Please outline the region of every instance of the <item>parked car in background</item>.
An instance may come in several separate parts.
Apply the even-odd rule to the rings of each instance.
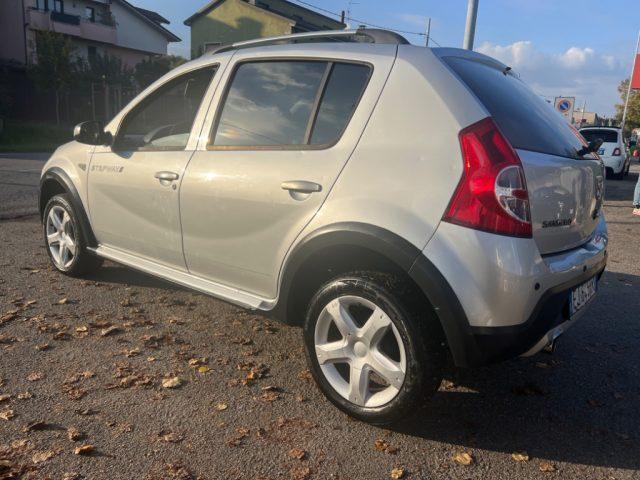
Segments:
[[[74,141],[59,148],[43,168],[40,195],[44,240],[55,269],[75,276],[97,267],[106,258],[303,327],[305,349],[310,371],[329,401],[356,418],[383,425],[411,414],[439,387],[448,357],[459,366],[476,366],[540,351],[576,322],[594,298],[607,259],[607,227],[602,213],[604,173],[602,163],[580,136],[504,64],[468,50],[412,46],[401,36],[380,29],[302,34],[233,44],[177,68],[150,86],[105,127],[90,121],[76,127]]]
[[[607,176],[621,181],[629,172],[631,160],[627,149],[623,141],[621,129],[613,127],[586,127],[578,130],[588,142],[598,139],[602,139],[603,143],[597,153],[603,161],[606,168]]]

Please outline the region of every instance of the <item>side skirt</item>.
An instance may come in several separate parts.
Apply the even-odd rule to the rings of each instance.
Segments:
[[[163,279],[221,299],[242,307],[255,310],[269,311],[274,307],[276,300],[263,298],[234,288],[222,285],[202,278],[152,261],[111,247],[101,245],[96,248],[89,248],[90,251],[101,257]]]

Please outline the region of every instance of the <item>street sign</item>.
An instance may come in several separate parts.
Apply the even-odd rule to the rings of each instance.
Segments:
[[[575,97],[556,97],[554,102],[554,106],[558,112],[560,112],[570,123],[573,116],[574,107],[575,101]]]

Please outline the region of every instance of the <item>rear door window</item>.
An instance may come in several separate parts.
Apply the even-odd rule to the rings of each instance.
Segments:
[[[327,147],[339,140],[357,106],[371,74],[371,67],[363,64],[300,60],[290,61],[271,60],[259,62],[247,62],[239,65],[232,78],[211,137],[213,141],[209,148],[304,148],[311,145],[315,147]]]
[[[578,158],[577,152],[583,145],[577,133],[553,107],[531,89],[510,70],[502,70],[498,65],[476,59],[449,56],[442,59],[461,79],[483,104],[514,148],[573,158]]]
[[[589,129],[587,130],[580,130],[580,132],[587,142],[590,142],[598,139],[602,139],[604,143],[618,143],[618,132],[612,130],[598,129]]]

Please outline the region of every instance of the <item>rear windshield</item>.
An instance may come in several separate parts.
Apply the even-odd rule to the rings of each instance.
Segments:
[[[618,132],[610,130],[598,129],[591,129],[587,130],[579,130],[588,143],[597,139],[602,139],[604,143],[618,143]]]
[[[577,134],[561,115],[554,110],[545,100],[535,93],[522,81],[509,71],[504,72],[497,67],[477,60],[449,56],[442,58],[484,105],[514,148],[539,152],[565,157],[578,158],[577,153],[583,146]]]

